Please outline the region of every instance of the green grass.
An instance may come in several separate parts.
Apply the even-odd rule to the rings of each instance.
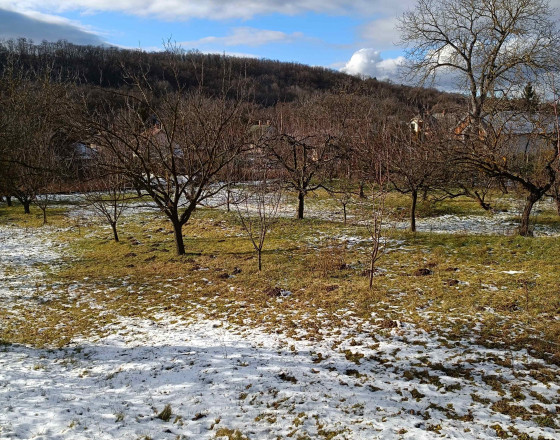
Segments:
[[[75,228],[62,208],[55,208],[49,216],[53,225],[66,227],[57,238],[68,243],[71,255],[62,269],[48,274],[47,289],[59,293],[55,299],[41,306],[18,306],[18,319],[10,319],[0,332],[0,339],[6,343],[25,343],[37,345],[65,345],[78,335],[103,335],[105,325],[125,316],[157,319],[158,314],[166,312],[188,320],[200,314],[242,324],[247,321],[291,336],[303,327],[310,339],[321,339],[325,320],[334,328],[341,323],[340,310],[351,310],[366,321],[374,311],[378,318],[403,320],[415,323],[427,330],[442,331],[449,339],[475,336],[481,344],[531,348],[535,354],[560,362],[560,324],[556,318],[560,313],[559,281],[560,241],[555,238],[533,238],[416,233],[386,231],[387,238],[401,241],[401,249],[389,250],[379,262],[373,289],[368,289],[368,253],[367,231],[364,227],[314,219],[280,219],[271,231],[265,245],[262,273],[257,271],[256,256],[234,213],[200,208],[184,230],[187,255],[175,256],[170,225],[161,215],[145,214],[128,217],[120,224],[121,243],[112,242],[110,230],[95,224]],[[0,223],[40,228],[40,212],[26,216],[16,208],[4,208],[0,208]],[[363,237],[364,243],[352,246],[335,238],[344,235]],[[272,295],[280,289],[289,290],[293,295],[280,301]],[[429,269],[430,275],[418,276],[418,269]],[[318,196],[309,203],[330,203]],[[472,208],[465,200],[462,209],[466,212]],[[69,289],[77,283],[77,291]]]
[[[16,224],[22,227],[38,227],[43,225],[43,214],[40,209],[32,205],[30,208],[30,214],[25,214],[21,205],[17,202],[13,202],[13,206],[8,208],[5,204],[0,204],[0,224]],[[67,216],[67,209],[64,207],[55,205],[47,207],[47,223],[62,226],[69,226],[71,223]]]

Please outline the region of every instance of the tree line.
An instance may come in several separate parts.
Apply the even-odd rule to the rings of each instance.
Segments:
[[[16,57],[24,69],[36,70],[46,65],[51,66],[52,77],[79,82],[84,87],[91,87],[129,90],[131,81],[124,72],[144,75],[150,81],[155,92],[163,94],[181,87],[203,87],[209,91],[218,89],[223,78],[224,59],[239,75],[253,80],[253,98],[258,105],[273,106],[279,102],[290,102],[304,95],[312,94],[318,91],[331,91],[343,85],[360,90],[376,90],[401,102],[415,101],[421,105],[431,105],[443,101],[455,102],[461,98],[448,94],[443,94],[433,89],[412,87],[380,81],[374,78],[359,78],[331,69],[265,59],[232,57],[216,54],[204,54],[195,50],[187,51],[168,45],[167,50],[160,52],[122,49],[109,46],[97,46],[77,45],[64,41],[35,43],[31,40],[21,39],[0,42],[0,74],[7,67],[11,58]]]

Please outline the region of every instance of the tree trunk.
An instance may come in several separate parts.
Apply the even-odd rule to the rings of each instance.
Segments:
[[[227,190],[226,191],[227,196],[226,200],[227,212],[230,212],[230,205],[231,195],[231,191],[228,186]]]
[[[529,228],[530,216],[533,207],[536,202],[541,198],[540,194],[531,192],[526,200],[521,219],[521,223],[519,229],[519,235],[524,236],[531,236],[532,234]]]
[[[343,222],[345,223],[343,223],[346,227],[347,221],[347,214],[346,203],[344,203],[342,204],[343,208],[343,214],[344,218]]]
[[[491,209],[491,205],[484,200],[485,198],[485,194],[483,193],[481,194],[476,190],[472,192],[468,191],[467,195],[472,194],[479,204],[479,206],[485,210],[486,211],[490,211]]]
[[[365,193],[365,184],[362,180],[359,185],[359,196],[361,199],[365,199],[366,198]]]
[[[416,232],[416,208],[417,204],[418,194],[417,190],[413,190],[411,194],[412,199],[410,211],[410,228],[411,232]]]
[[[24,209],[24,213],[26,214],[30,214],[30,206],[31,202],[29,201],[24,201],[23,203]]]
[[[47,219],[46,206],[45,208],[41,208],[43,215],[43,225],[47,224]]]
[[[480,198],[478,198],[478,200],[480,207],[484,209],[486,211],[490,211],[491,209],[491,205]]]
[[[12,207],[12,201],[11,196],[6,196],[6,202],[8,207]]]
[[[116,226],[116,222],[111,222],[111,227],[113,232],[114,240],[115,242],[119,242],[119,239],[117,230]]]
[[[176,249],[176,254],[179,255],[183,255],[185,254],[185,250],[183,238],[182,233],[182,225],[177,221],[173,221],[174,237]]]
[[[373,285],[373,281],[375,268],[375,264],[378,251],[377,243],[376,242],[373,249],[371,254],[369,276],[369,288],[372,289]]]
[[[557,185],[559,184],[555,184],[552,189],[552,193],[551,197],[554,202],[556,206],[556,210],[558,215],[560,216],[560,189]]]
[[[262,250],[260,249],[257,250],[258,256],[258,267],[259,273],[262,269]]]
[[[304,203],[305,193],[300,191],[298,194],[298,209],[297,218],[299,219],[303,219],[304,217]]]

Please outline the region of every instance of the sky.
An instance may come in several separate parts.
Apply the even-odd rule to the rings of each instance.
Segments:
[[[79,44],[106,44],[149,51],[160,50],[168,43],[178,44],[187,49],[292,62],[343,70],[353,74],[364,74],[382,79],[395,78],[396,66],[402,59],[402,49],[397,46],[399,36],[395,28],[396,19],[408,7],[414,5],[414,0],[402,0],[390,2],[386,0],[230,0],[21,0],[0,0],[0,39],[25,37],[37,42],[63,39]]]
[[[399,46],[399,34],[395,25],[404,11],[414,7],[416,0],[159,0],[0,0],[0,39],[25,37],[37,42],[64,39],[77,44],[105,44],[148,51],[162,50],[167,44],[179,45],[188,50],[194,49],[207,53],[224,53],[230,55],[263,58],[330,68],[344,71],[351,74],[363,75],[401,82],[405,79],[398,74],[398,67],[404,60],[403,47]],[[560,0],[551,0],[552,7],[560,7]]]

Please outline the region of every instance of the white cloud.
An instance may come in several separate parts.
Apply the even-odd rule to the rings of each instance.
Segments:
[[[43,14],[24,14],[8,10],[0,9],[0,39],[7,39],[26,38],[39,42],[44,40],[51,41],[66,40],[78,44],[84,44],[99,45],[103,43],[100,37],[89,29],[83,27],[69,20],[59,17],[51,16]]]
[[[0,0],[0,7],[19,11],[28,10],[42,11],[46,10],[61,12],[75,10],[87,13],[91,12],[110,11],[142,16],[154,16],[171,20],[193,18],[219,19],[238,18],[248,19],[258,15],[276,13],[292,15],[308,12],[320,12],[334,14],[345,14],[355,11],[367,11],[376,7],[366,0],[269,0],[265,1],[245,0],[226,1],[222,0],[192,0],[188,1],[180,0]]]
[[[61,12],[68,11],[79,11],[83,13],[106,12],[121,12],[134,15],[149,16],[154,15],[160,18],[176,19],[197,18],[217,19],[236,18],[251,18],[257,15],[264,14],[278,13],[292,15],[309,12],[313,12],[344,15],[359,12],[364,16],[375,16],[389,18],[398,16],[405,10],[413,7],[417,0],[401,0],[395,1],[379,0],[227,0],[0,0],[0,8],[22,11],[27,10],[35,10]],[[550,4],[554,9],[560,7],[560,0],[551,0]]]
[[[381,50],[394,49],[400,38],[398,31],[396,28],[397,22],[397,16],[391,16],[377,19],[367,24],[360,29],[360,35],[364,42],[369,46],[375,47]]]
[[[401,67],[405,61],[404,57],[400,56],[396,58],[387,59],[383,59],[379,51],[371,48],[364,48],[355,52],[351,58],[341,70],[346,73],[354,75],[360,75],[372,77],[379,79],[390,79],[395,80],[399,78]]]
[[[403,55],[395,58],[382,59],[380,51],[370,48],[364,48],[355,52],[350,59],[340,70],[348,74],[361,76],[374,77],[380,80],[391,80],[395,82],[413,85],[421,85],[427,87],[434,87],[444,91],[453,92],[458,92],[463,90],[461,81],[461,77],[457,75],[454,71],[448,68],[440,68],[436,76],[425,82],[421,83],[419,78],[410,77],[406,75],[406,59]],[[446,54],[441,54],[441,61],[445,55],[449,55],[446,50]]]
[[[247,27],[233,28],[231,35],[223,37],[210,36],[194,41],[186,41],[179,44],[196,47],[212,45],[234,46],[245,45],[254,47],[272,43],[289,43],[304,37],[303,33],[297,32],[289,34],[280,31],[264,30]]]

